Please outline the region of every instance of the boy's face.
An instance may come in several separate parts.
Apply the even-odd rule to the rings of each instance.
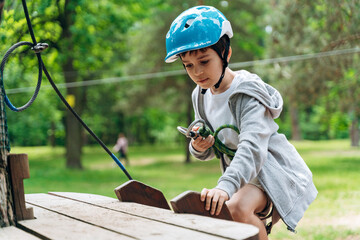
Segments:
[[[208,89],[214,86],[218,82],[222,72],[223,65],[222,61],[217,53],[211,48],[207,48],[206,51],[202,51],[198,50],[197,51],[187,52],[184,56],[180,56],[188,74],[193,81],[203,89]]]

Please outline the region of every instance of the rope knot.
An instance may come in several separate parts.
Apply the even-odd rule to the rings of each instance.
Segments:
[[[37,44],[30,49],[34,50],[35,53],[39,53],[43,51],[49,47],[50,46],[46,43],[39,43]]]

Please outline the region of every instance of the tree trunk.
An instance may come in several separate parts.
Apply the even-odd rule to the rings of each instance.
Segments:
[[[1,151],[0,168],[0,227],[6,227],[11,225],[15,225],[15,215],[13,207],[13,203],[12,192],[10,183],[9,176],[7,161],[7,152]]]
[[[350,131],[351,141],[351,146],[355,147],[359,147],[360,134],[359,133],[359,118],[357,117],[355,117],[352,122]]]
[[[6,117],[4,97],[4,90],[2,86],[0,89],[1,93],[0,94],[0,110],[1,108],[0,117],[0,227],[4,227],[12,225],[15,225],[15,215],[13,205],[13,199],[12,192],[9,175],[8,161],[7,156],[8,156],[9,148],[7,129]],[[2,81],[0,84],[2,85]]]
[[[65,139],[66,153],[66,166],[69,168],[82,168],[81,159],[81,152],[82,144],[81,129],[82,129],[80,124],[72,114],[70,111],[66,111],[65,122],[66,135]],[[59,17],[59,21],[62,29],[62,33],[60,39],[61,44],[60,47],[60,51],[66,51],[71,53],[73,49],[74,42],[72,33],[70,29],[74,24],[76,14],[75,9],[76,2],[72,2],[69,0],[65,1],[64,9],[59,9],[60,14]],[[64,73],[65,82],[70,83],[74,82],[78,80],[78,73],[73,64],[73,58],[70,53],[62,64],[62,69]],[[68,96],[71,95],[75,99],[73,108],[78,115],[81,116],[81,96],[81,88],[68,88],[67,91]]]
[[[5,0],[0,0],[0,24],[1,22],[3,9],[5,2]]]
[[[290,103],[290,107],[289,111],[290,113],[291,127],[292,135],[291,139],[294,140],[301,140],[301,133],[299,125],[298,113],[298,109],[295,105]]]
[[[54,121],[51,121],[50,130],[49,140],[50,146],[54,148],[55,146],[56,148],[56,138],[55,133],[56,129]]]
[[[69,168],[76,168],[80,169],[82,168],[81,159],[82,145],[81,128],[80,124],[74,116],[68,111],[67,110],[66,117],[66,167]]]
[[[67,110],[65,119],[66,137],[65,136],[66,144],[65,142],[66,150],[66,167],[71,168],[76,168],[81,169],[82,167],[81,161],[82,137],[81,131],[82,129],[81,125],[78,121],[69,110]],[[82,111],[81,100],[81,88],[67,88],[67,95],[73,97],[74,101],[73,103],[70,103],[70,105],[75,111],[80,117]],[[77,71],[73,68],[73,59],[69,57],[63,66],[63,71],[65,74],[65,79],[66,83],[71,83],[76,81],[78,77]]]

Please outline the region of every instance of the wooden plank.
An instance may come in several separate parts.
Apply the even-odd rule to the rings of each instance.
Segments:
[[[119,200],[123,202],[133,202],[150,206],[162,208],[170,210],[169,205],[162,192],[158,190],[143,183],[139,182],[135,180],[130,180],[123,184],[118,187],[114,190]]]
[[[11,227],[0,228],[0,239],[13,240],[20,240],[18,239],[25,240],[37,240],[41,239],[37,237],[22,230],[14,226],[9,226]]]
[[[28,219],[34,219],[33,210],[30,208],[26,209],[25,204],[24,190],[23,179],[26,179],[30,177],[29,166],[27,154],[9,154],[9,165],[11,178],[12,186],[13,197],[16,216],[17,221]]]
[[[254,240],[258,239],[258,229],[254,226],[237,222],[206,217],[192,214],[176,214],[168,210],[132,203],[122,203],[113,198],[98,195],[78,193],[62,192],[57,192],[55,193],[50,193],[59,196],[84,202],[105,208],[115,210],[121,212],[127,212],[131,214],[161,222],[168,223],[176,226],[180,226],[195,230],[230,239],[243,239]]]
[[[209,234],[187,229],[182,227],[175,226],[171,224],[160,222],[137,216],[124,212],[120,212],[90,204],[56,196],[44,194],[26,194],[26,202],[29,204],[35,205],[72,218],[81,221],[119,233],[139,239],[187,239],[191,238],[202,239],[225,239],[223,238],[209,235]],[[171,211],[158,208],[151,207],[156,210],[151,213],[153,214],[157,214],[157,210]],[[119,204],[127,204],[111,198],[109,199]]]
[[[36,219],[29,220],[25,220],[18,222],[18,225],[25,229],[35,232],[40,235],[42,239],[60,239],[58,240],[67,239],[122,239],[129,240],[134,238],[101,228],[97,226],[80,221],[75,220],[72,218],[56,213],[50,211],[36,206],[34,205],[30,205],[33,207]],[[16,238],[19,239],[27,239],[25,238]]]
[[[210,215],[210,212],[205,210],[205,203],[200,201],[200,193],[192,191],[187,191],[179,195],[170,201],[172,207],[175,213],[190,213],[204,216],[222,219],[229,220],[233,220],[232,216],[226,204],[224,204],[219,215]]]

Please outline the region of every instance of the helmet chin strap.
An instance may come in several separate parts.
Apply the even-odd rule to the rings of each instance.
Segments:
[[[224,52],[224,56],[222,56],[222,53],[215,45],[211,46],[212,49],[216,51],[220,58],[222,59],[223,63],[223,68],[222,73],[217,83],[214,85],[215,89],[217,89],[219,88],[222,81],[224,77],[226,68],[228,67],[228,62],[227,60],[230,46],[230,42],[229,38],[227,38],[225,50]],[[201,92],[201,94],[205,94],[207,90],[208,89],[202,89]]]

